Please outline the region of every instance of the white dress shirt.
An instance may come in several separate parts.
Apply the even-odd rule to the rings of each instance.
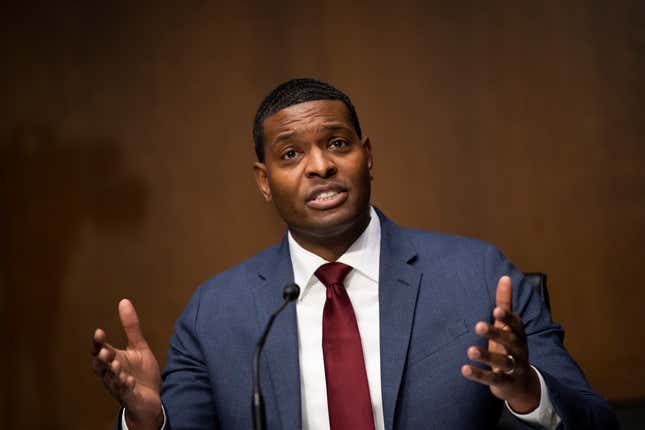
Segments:
[[[301,247],[288,232],[288,240],[295,282],[302,288],[296,304],[299,347],[299,361],[301,386],[302,430],[330,430],[327,402],[326,383],[322,345],[322,328],[323,310],[326,297],[326,288],[314,274],[317,268],[327,261]],[[381,233],[380,221],[374,209],[370,207],[370,221],[366,229],[344,254],[337,261],[354,267],[345,279],[344,284],[354,309],[361,339],[375,426],[375,430],[384,430],[384,420],[381,390],[380,357],[380,336],[378,291]],[[506,404],[509,411],[529,424],[544,429],[555,430],[560,420],[551,403],[547,387],[540,373],[535,369],[540,381],[541,396],[538,408],[528,414],[517,414]],[[122,428],[126,430],[125,411],[122,417]],[[166,418],[164,410],[164,417],[164,430]]]
[[[288,238],[295,283],[301,286],[301,292],[296,304],[298,330],[301,388],[302,430],[326,430],[330,429],[327,402],[326,382],[322,346],[322,332],[323,310],[326,299],[326,288],[314,274],[317,268],[327,261],[301,247],[289,233]],[[381,390],[379,308],[378,292],[380,245],[380,222],[375,211],[370,207],[371,219],[365,231],[337,261],[354,267],[345,279],[344,284],[354,310],[361,339],[374,420],[376,430],[384,430],[384,421]]]

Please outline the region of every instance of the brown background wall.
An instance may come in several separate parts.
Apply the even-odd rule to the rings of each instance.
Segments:
[[[307,2],[286,1],[272,8],[257,0],[225,5],[212,2],[181,2],[173,5],[110,3],[2,7],[0,137],[0,307],[5,338],[0,367],[4,370],[0,402],[4,428],[110,428],[116,406],[90,372],[90,335],[98,324],[121,341],[115,309],[119,297],[130,296],[138,307],[149,342],[163,358],[174,320],[198,283],[277,240],[285,229],[271,207],[262,203],[252,181],[251,119],[260,100],[273,85],[294,76],[314,76],[332,82],[352,95],[375,152],[374,202],[401,224],[477,237],[498,244],[521,269],[548,271],[554,316],[567,328],[567,344],[597,390],[613,401],[645,397],[643,322],[645,162],[645,8],[641,1],[495,2],[395,2],[398,6],[328,0]]]

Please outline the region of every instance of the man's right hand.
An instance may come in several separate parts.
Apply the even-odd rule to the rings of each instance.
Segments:
[[[159,367],[156,359],[144,338],[141,331],[138,318],[133,304],[126,298],[119,302],[118,309],[119,315],[128,343],[126,349],[116,349],[107,342],[107,334],[101,329],[96,329],[93,340],[93,369],[102,380],[105,387],[127,411],[126,416],[127,425],[130,430],[149,429],[159,430],[163,423],[163,415],[159,391],[161,380]]]

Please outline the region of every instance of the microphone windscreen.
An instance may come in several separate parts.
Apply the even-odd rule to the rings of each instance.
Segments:
[[[299,296],[300,291],[300,287],[296,284],[294,283],[293,283],[286,285],[283,291],[283,299],[290,302],[296,300]]]

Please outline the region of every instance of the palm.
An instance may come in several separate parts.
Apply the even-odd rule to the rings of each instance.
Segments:
[[[97,329],[94,336],[94,369],[101,377],[105,386],[110,393],[120,404],[126,408],[128,419],[134,419],[140,422],[154,423],[161,413],[161,401],[159,392],[161,380],[158,362],[142,335],[137,315],[131,301],[123,299],[119,304],[119,316],[128,341],[127,349],[116,349],[107,342],[107,336],[103,330]]]
[[[481,321],[476,324],[475,331],[478,335],[489,339],[488,348],[471,346],[467,353],[470,360],[474,360],[491,367],[491,371],[468,365],[462,366],[462,374],[469,379],[489,386],[490,390],[494,396],[507,401],[513,410],[520,413],[528,413],[536,408],[540,400],[540,382],[536,371],[530,366],[528,356],[528,345],[521,317],[512,311],[512,289],[510,276],[502,276],[498,282],[496,293],[496,306],[492,313],[495,321],[492,325]]]
[[[159,389],[161,380],[159,366],[155,357],[147,345],[145,347],[133,348],[129,346],[124,350],[116,350],[115,360],[122,363],[121,368],[127,375],[131,375],[135,381],[134,388],[128,393],[124,393],[126,398],[121,399],[117,396],[117,400],[124,400],[127,408],[133,410],[147,410],[156,408],[160,403]]]

